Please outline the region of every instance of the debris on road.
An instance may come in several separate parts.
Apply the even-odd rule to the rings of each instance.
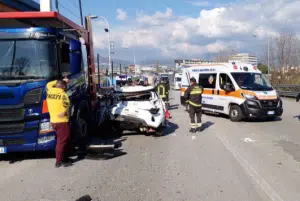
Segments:
[[[255,140],[253,140],[250,138],[244,138],[243,141],[246,142],[255,142]]]

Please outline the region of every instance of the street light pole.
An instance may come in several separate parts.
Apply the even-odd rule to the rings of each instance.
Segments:
[[[268,64],[268,77],[269,75],[270,66],[269,68],[270,65],[269,62],[270,58],[269,60],[270,54],[270,38],[268,35],[268,48],[267,46],[268,50],[267,62]]]
[[[106,22],[107,26],[107,29],[104,30],[108,33],[108,48],[109,54],[108,52],[109,56],[108,54],[109,58],[109,69],[111,69],[111,51],[110,36],[110,26],[108,21],[105,17],[101,16],[97,16],[102,19]]]

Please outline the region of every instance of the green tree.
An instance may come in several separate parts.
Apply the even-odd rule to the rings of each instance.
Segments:
[[[261,63],[259,63],[257,67],[263,74],[267,74],[268,72],[268,66]]]

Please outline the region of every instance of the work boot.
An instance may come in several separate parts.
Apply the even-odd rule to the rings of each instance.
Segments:
[[[62,166],[62,162],[56,162],[55,165],[56,168],[58,168]]]
[[[189,131],[189,132],[194,133],[196,133],[196,128],[191,128]]]

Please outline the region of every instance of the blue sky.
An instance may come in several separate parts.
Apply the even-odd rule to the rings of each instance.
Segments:
[[[246,52],[259,55],[262,55],[268,37],[272,37],[283,31],[292,31],[298,35],[300,32],[300,21],[299,14],[300,0],[248,0],[244,1],[238,0],[165,0],[112,0],[108,1],[98,0],[82,0],[84,14],[92,14],[106,17],[110,23],[111,27],[111,41],[115,42],[116,54],[112,57],[129,60],[131,61],[135,52],[137,60],[152,59],[171,59],[194,58],[206,59],[210,56],[235,52]],[[107,56],[108,43],[107,35],[103,30],[106,26],[103,20],[99,19],[93,21],[95,52],[99,53],[103,56]],[[79,14],[77,6],[78,0],[59,0],[60,4],[60,10],[68,17],[75,20]],[[256,38],[252,37],[255,33]]]

